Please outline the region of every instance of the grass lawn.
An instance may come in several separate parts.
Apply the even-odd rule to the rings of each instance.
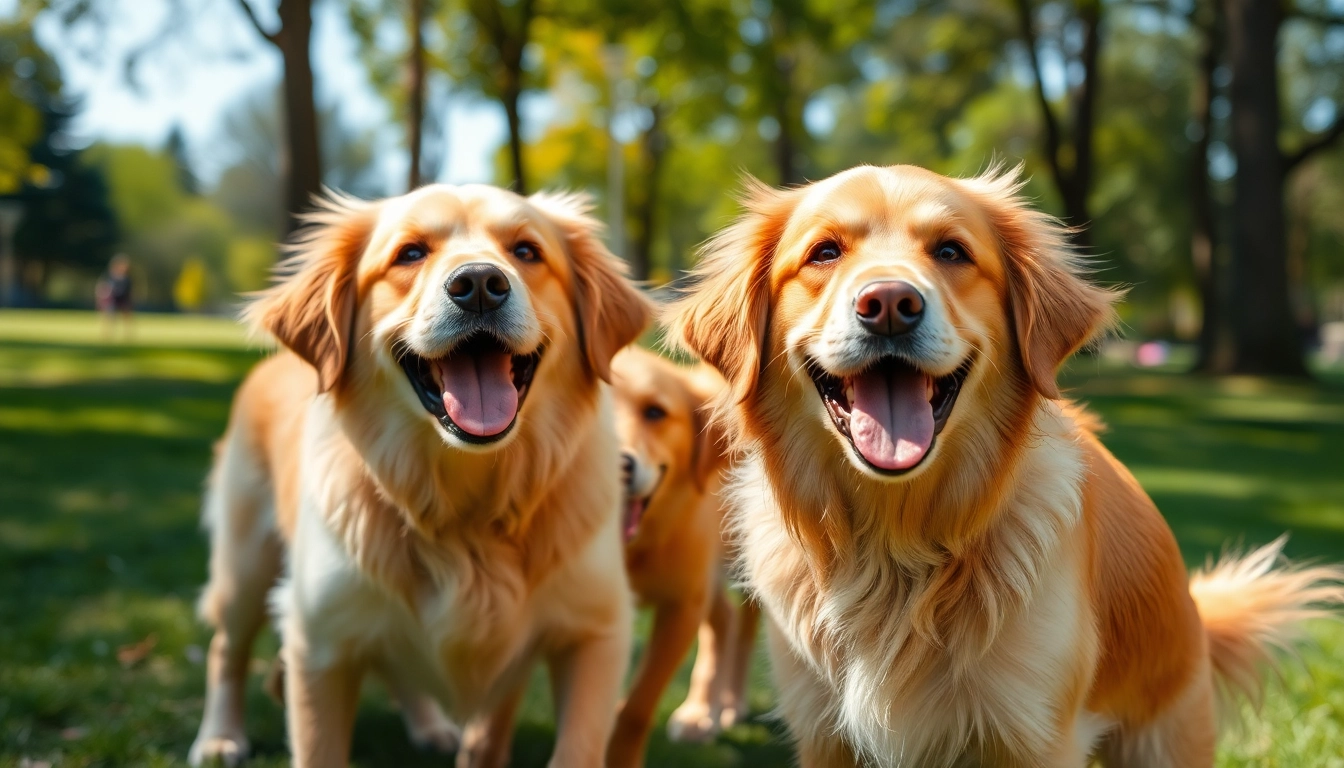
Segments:
[[[205,318],[141,317],[132,342],[105,343],[90,313],[0,313],[0,765],[113,766],[182,764],[201,714],[205,631],[194,619],[193,603],[205,573],[206,546],[197,522],[200,489],[213,441],[222,432],[233,387],[259,355],[230,322]],[[1166,372],[1144,373],[1104,368],[1091,361],[1075,363],[1065,381],[1111,425],[1105,441],[1132,468],[1168,517],[1192,566],[1230,542],[1262,543],[1289,529],[1292,556],[1344,561],[1344,379],[1336,375],[1315,386],[1247,380],[1210,381]],[[1292,664],[1259,713],[1224,741],[1219,766],[1344,766],[1344,629],[1326,622],[1312,627],[1317,643]],[[761,658],[752,692],[757,718],[705,747],[682,747],[655,736],[649,766],[786,766],[792,759],[780,729],[766,717],[772,698]],[[375,685],[367,688],[355,733],[354,760],[360,766],[446,765],[449,761],[417,755],[408,747],[398,716]],[[258,643],[249,725],[259,766],[287,765],[281,712],[259,689],[274,638]],[[540,673],[523,711],[515,743],[516,766],[543,766],[553,738],[549,699]],[[664,718],[684,695],[688,666],[663,700]]]

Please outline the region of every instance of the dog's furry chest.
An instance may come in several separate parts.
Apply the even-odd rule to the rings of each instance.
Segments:
[[[963,554],[900,560],[880,543],[854,539],[827,577],[819,576],[803,542],[789,532],[767,476],[759,465],[743,467],[736,480],[733,525],[740,543],[744,577],[766,607],[795,661],[796,678],[805,682],[804,711],[790,713],[790,722],[817,722],[820,728],[839,732],[876,765],[973,765],[977,755],[1038,754],[1058,737],[1064,712],[1088,687],[1098,641],[1084,586],[1082,554],[1067,544],[1080,513],[1074,453],[1062,444],[1053,446],[1052,461],[1026,465],[1022,477],[1032,491],[1005,505],[997,528]],[[1010,758],[994,758],[993,764],[1014,764]]]
[[[1035,754],[1058,737],[1060,703],[1085,684],[1087,664],[1078,665],[1079,648],[1096,642],[1076,579],[1046,577],[1024,608],[1007,612],[988,644],[971,629],[955,629],[930,637],[928,627],[917,626],[918,595],[909,595],[904,609],[867,621],[855,616],[819,618],[812,628],[825,627],[829,636],[823,645],[795,636],[795,647],[806,647],[833,704],[835,721],[857,747],[878,759],[878,764],[909,765],[974,765],[974,755],[1000,754],[991,764],[1009,765],[1008,755]]]
[[[575,635],[622,625],[628,618],[629,597],[622,562],[613,481],[609,499],[581,497],[593,510],[606,511],[584,535],[576,534],[562,556],[550,554],[542,568],[534,564],[544,556],[488,525],[470,528],[463,523],[433,542],[404,527],[396,510],[380,495],[358,485],[336,483],[328,473],[315,474],[325,480],[302,493],[286,583],[275,600],[286,642],[298,637],[309,664],[320,665],[354,657],[383,675],[407,681],[438,699],[451,714],[463,719],[489,705],[494,697],[518,683],[536,656],[574,641]],[[543,519],[573,518],[566,507],[552,500],[536,513]]]
[[[445,570],[421,582],[412,594],[398,594],[364,570],[316,511],[309,506],[299,512],[299,533],[292,551],[287,584],[277,593],[276,602],[285,632],[301,635],[308,663],[318,666],[340,659],[357,658],[383,674],[416,681],[452,710],[466,712],[475,711],[503,677],[520,664],[538,628],[525,620],[527,596],[520,586],[491,581],[488,574],[477,574],[469,585],[459,572]]]

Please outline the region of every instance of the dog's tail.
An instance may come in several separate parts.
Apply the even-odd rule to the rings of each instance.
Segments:
[[[1282,549],[1287,539],[1286,535],[1248,554],[1230,553],[1192,575],[1189,586],[1207,635],[1213,671],[1223,694],[1239,693],[1258,705],[1263,689],[1262,681],[1265,668],[1272,665],[1274,650],[1291,651],[1295,643],[1303,638],[1305,621],[1315,618],[1337,616],[1338,609],[1344,605],[1344,568],[1333,566],[1301,566],[1281,562]]]

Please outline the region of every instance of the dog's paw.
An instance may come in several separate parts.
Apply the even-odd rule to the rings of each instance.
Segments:
[[[478,720],[468,724],[462,739],[462,746],[457,755],[455,768],[504,768],[509,764],[510,745],[507,739],[493,741],[486,723]]]
[[[458,752],[462,743],[462,730],[443,711],[437,702],[422,694],[405,697],[402,702],[403,716],[409,737],[414,746],[421,750],[445,755]]]
[[[719,722],[710,708],[701,703],[686,702],[675,711],[669,719],[667,729],[669,739],[675,742],[701,744],[713,740],[720,730]]]
[[[721,729],[726,730],[743,723],[748,720],[748,712],[744,704],[742,707],[737,704],[726,704],[721,711],[718,721]]]
[[[195,768],[202,766],[223,766],[227,768],[235,768],[243,763],[249,752],[249,744],[246,738],[240,735],[223,735],[208,737],[204,736],[198,737],[191,747],[188,758],[189,764]]]
[[[416,748],[424,751],[444,755],[454,754],[459,751],[462,741],[462,735],[460,729],[452,722],[445,718],[442,722],[417,728],[410,729],[409,735],[411,741]]]

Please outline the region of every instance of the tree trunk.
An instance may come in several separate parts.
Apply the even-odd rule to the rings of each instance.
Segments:
[[[1217,220],[1208,170],[1208,156],[1214,124],[1210,108],[1215,88],[1213,81],[1220,57],[1219,43],[1223,31],[1218,20],[1221,15],[1215,8],[1212,21],[1202,27],[1202,46],[1198,75],[1195,81],[1191,117],[1200,127],[1200,135],[1191,148],[1189,195],[1192,209],[1191,257],[1201,304],[1201,320],[1196,371],[1211,372],[1225,365],[1230,356],[1229,335],[1224,325],[1226,299],[1224,295],[1222,270],[1217,260]]]
[[[278,10],[282,26],[272,39],[282,54],[286,133],[285,161],[287,218],[286,235],[298,226],[297,216],[310,206],[313,196],[320,193],[322,181],[318,120],[314,94],[314,81],[310,55],[312,20],[311,12],[312,0],[281,0]]]
[[[1061,189],[1066,219],[1075,229],[1074,243],[1085,249],[1091,246],[1089,197],[1094,169],[1093,156],[1096,97],[1099,81],[1099,65],[1101,45],[1101,11],[1100,0],[1084,4],[1078,15],[1086,27],[1080,58],[1084,73],[1083,81],[1078,85],[1073,102],[1073,115],[1071,124],[1073,163],[1066,187]]]
[[[413,190],[421,186],[421,164],[425,93],[425,58],[423,29],[426,15],[426,0],[410,0],[409,27],[411,46],[408,71],[408,81],[407,141],[409,160],[407,190]]]
[[[795,185],[802,181],[797,169],[795,159],[797,150],[794,130],[793,109],[794,89],[793,76],[796,63],[794,57],[787,53],[779,53],[776,57],[776,67],[778,76],[777,95],[775,102],[775,117],[779,126],[779,132],[775,144],[775,160],[781,186]]]
[[[1042,120],[1042,150],[1061,200],[1065,222],[1076,229],[1071,240],[1082,249],[1091,246],[1089,227],[1091,223],[1088,202],[1093,172],[1093,152],[1096,94],[1099,78],[1102,10],[1100,0],[1091,0],[1078,10],[1078,17],[1085,25],[1084,41],[1079,56],[1084,73],[1083,81],[1072,91],[1066,105],[1070,114],[1069,142],[1065,138],[1065,131],[1057,118],[1046,92],[1044,71],[1037,49],[1038,39],[1035,28],[1032,0],[1016,0],[1017,19],[1021,38],[1027,53],[1033,76],[1035,93]]]
[[[513,175],[510,189],[521,195],[527,195],[527,185],[524,165],[522,131],[519,103],[521,89],[516,82],[506,87],[502,99],[506,114],[509,136],[509,152]]]
[[[1232,373],[1307,376],[1303,346],[1291,307],[1286,260],[1286,229],[1284,199],[1284,162],[1278,142],[1279,110],[1276,52],[1276,37],[1282,19],[1276,0],[1225,0],[1229,62],[1231,69],[1232,145],[1237,161],[1232,219],[1231,301],[1227,307],[1233,333],[1230,358],[1220,370]]]
[[[656,215],[660,201],[658,195],[662,168],[667,146],[667,137],[662,128],[662,111],[660,105],[655,104],[651,107],[652,123],[643,136],[644,174],[640,185],[645,193],[638,216],[639,224],[638,236],[632,244],[630,262],[632,279],[641,281],[649,279],[651,269],[651,260],[656,222]]]

